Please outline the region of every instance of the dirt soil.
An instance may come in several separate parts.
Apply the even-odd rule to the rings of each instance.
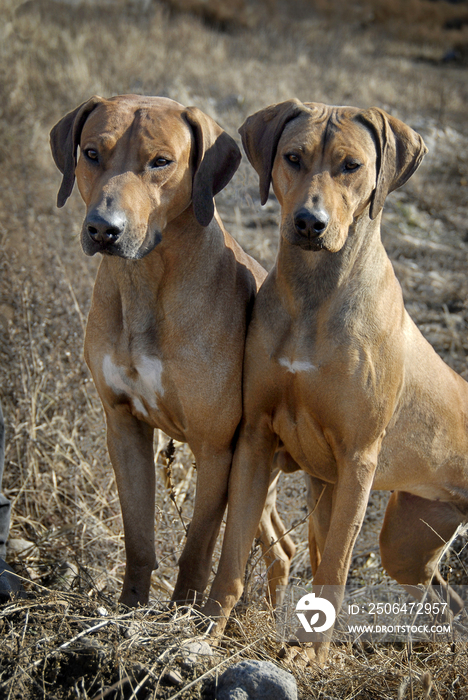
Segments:
[[[78,241],[84,207],[76,190],[62,211],[54,206],[60,178],[50,155],[47,136],[55,121],[94,93],[106,96],[131,92],[165,95],[209,113],[241,143],[236,131],[247,116],[262,107],[294,96],[307,101],[382,107],[422,133],[430,152],[412,181],[389,198],[383,215],[383,239],[402,286],[408,311],[431,344],[449,365],[468,380],[468,283],[466,273],[468,254],[468,3],[423,0],[293,1],[149,0],[34,0],[0,0],[0,399],[6,419],[7,445],[3,491],[13,501],[13,521],[7,559],[24,578],[27,597],[0,608],[0,698],[214,698],[216,681],[227,665],[246,657],[282,662],[272,614],[264,604],[265,572],[256,548],[252,549],[250,585],[215,655],[192,665],[184,654],[183,643],[198,637],[197,619],[183,610],[174,615],[166,612],[192,508],[196,474],[189,448],[177,444],[169,489],[161,456],[157,461],[157,515],[155,524],[159,569],[154,573],[150,607],[132,612],[117,606],[124,568],[122,523],[114,478],[106,450],[103,412],[82,356],[83,335],[98,259],[84,257]],[[294,668],[301,699],[318,698],[468,698],[468,651],[456,638],[419,645],[335,645],[326,668]],[[245,158],[232,182],[216,199],[225,226],[249,253],[269,269],[277,249],[279,208],[273,194],[261,208],[256,175]],[[302,583],[309,578],[304,477],[298,473],[281,479],[278,506],[298,546],[291,576]],[[388,493],[373,494],[353,558],[350,580],[377,583],[386,580],[379,560],[378,535]],[[443,564],[450,581],[467,584],[466,537],[456,541]]]

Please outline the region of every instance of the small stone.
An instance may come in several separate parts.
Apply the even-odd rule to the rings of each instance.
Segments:
[[[169,684],[174,685],[178,686],[183,684],[183,679],[179,672],[175,670],[168,670],[164,675],[163,680],[166,682],[171,683]]]
[[[140,626],[137,622],[133,621],[125,631],[123,636],[127,639],[133,638],[137,637],[140,633]]]
[[[29,556],[38,554],[38,549],[34,543],[29,541],[22,538],[14,538],[8,540],[8,551],[13,553],[16,555],[20,555]]]
[[[182,645],[181,652],[183,657],[182,666],[185,668],[190,668],[199,663],[202,663],[213,656],[213,651],[207,642],[202,640],[192,640]]]
[[[228,668],[219,679],[217,693],[217,700],[297,700],[297,685],[293,675],[269,662],[259,661],[243,661]]]

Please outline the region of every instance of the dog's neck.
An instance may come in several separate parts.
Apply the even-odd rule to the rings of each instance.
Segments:
[[[134,296],[136,292],[151,288],[155,292],[162,283],[167,284],[168,278],[183,279],[185,283],[200,272],[208,256],[212,259],[222,254],[225,247],[222,225],[216,212],[209,226],[203,227],[196,221],[191,204],[181,214],[167,224],[161,233],[161,242],[142,258],[135,260],[114,256],[103,256],[102,264],[118,283],[121,293],[125,294],[126,288]]]
[[[294,306],[301,305],[311,308],[311,302],[314,307],[325,302],[342,288],[346,290],[346,294],[361,293],[363,289],[376,289],[389,274],[390,261],[381,241],[380,230],[381,213],[374,221],[370,219],[367,210],[350,225],[345,243],[338,252],[331,252],[327,250],[307,251],[301,249],[281,237],[275,268],[276,277],[286,299],[290,299]]]
[[[103,256],[99,277],[100,282],[99,295],[107,294],[121,307],[122,325],[131,334],[130,328],[138,328],[138,332],[146,328],[154,327],[155,321],[160,322],[176,316],[181,323],[186,314],[193,314],[192,305],[186,301],[193,297],[204,299],[204,288],[207,296],[211,293],[213,282],[211,278],[217,269],[216,260],[221,258],[226,251],[224,232],[215,216],[208,227],[203,227],[195,220],[191,205],[177,219],[169,223],[162,232],[162,241],[149,253],[139,260],[130,260],[115,256]]]

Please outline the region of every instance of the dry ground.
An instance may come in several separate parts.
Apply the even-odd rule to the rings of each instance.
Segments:
[[[151,608],[129,613],[116,608],[124,561],[121,521],[115,485],[106,451],[102,410],[82,357],[83,331],[98,260],[83,257],[78,238],[83,208],[76,191],[63,211],[54,207],[59,178],[48,149],[48,131],[61,116],[94,93],[107,96],[128,92],[167,95],[187,105],[195,104],[218,120],[233,136],[247,115],[267,104],[291,97],[365,107],[379,105],[421,131],[430,149],[422,168],[404,190],[391,196],[384,215],[384,240],[402,285],[409,311],[438,353],[467,379],[468,128],[465,121],[468,104],[468,5],[422,0],[364,0],[360,3],[310,2],[170,0],[163,4],[146,0],[96,3],[0,0],[0,396],[7,423],[7,448],[4,490],[15,505],[8,560],[29,580],[28,591],[42,594],[0,610],[0,698],[195,697],[212,692],[202,678],[179,696],[184,686],[207,671],[208,666],[183,667],[180,644],[196,634],[192,621],[183,616],[169,622],[162,616],[160,600],[168,599],[192,506],[195,475],[189,450],[178,445],[172,471],[177,510],[166,487],[163,469],[158,464],[157,547],[160,567],[154,576]],[[445,641],[420,647],[336,648],[326,670],[295,671],[301,698],[468,698],[468,654],[465,646]],[[255,175],[245,159],[232,183],[217,199],[226,226],[252,255],[268,267],[273,263],[277,242],[278,205],[273,197],[260,208]],[[240,611],[215,662],[223,665],[206,677],[215,678],[229,662],[248,657],[277,660],[279,647],[269,612],[262,610],[263,571],[259,563],[251,576],[246,609]],[[378,550],[378,528],[387,495],[376,494],[370,504],[368,518],[356,548],[351,577],[382,581]],[[304,488],[300,474],[282,480],[279,503],[289,527],[296,525],[305,514]],[[302,581],[308,574],[305,524],[292,533],[299,547],[292,574]],[[445,571],[455,580],[466,583],[466,553],[452,554]]]

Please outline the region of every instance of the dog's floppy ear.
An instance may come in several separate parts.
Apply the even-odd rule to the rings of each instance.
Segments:
[[[374,220],[383,207],[388,194],[403,185],[417,169],[428,150],[421,136],[407,125],[378,108],[372,108],[358,113],[358,119],[371,130],[375,138],[377,150],[377,179],[370,210],[370,218]]]
[[[224,188],[229,182],[238,168],[241,160],[241,153],[234,140],[211,118],[196,107],[188,107],[183,114],[193,133],[196,147],[195,152],[195,161],[192,194],[193,211],[198,222],[204,227],[208,226],[214,215],[214,196]]]
[[[260,193],[261,205],[265,204],[268,198],[272,171],[278,144],[286,124],[304,111],[308,111],[305,105],[297,99],[291,99],[284,102],[272,105],[249,116],[239,129],[242,139],[243,147],[250,162],[258,174],[260,181]]]
[[[94,96],[63,117],[52,129],[50,135],[50,144],[54,160],[63,177],[56,204],[59,208],[63,206],[73,190],[77,157],[77,150],[84,124],[89,115],[97,105],[104,101],[102,97]]]

